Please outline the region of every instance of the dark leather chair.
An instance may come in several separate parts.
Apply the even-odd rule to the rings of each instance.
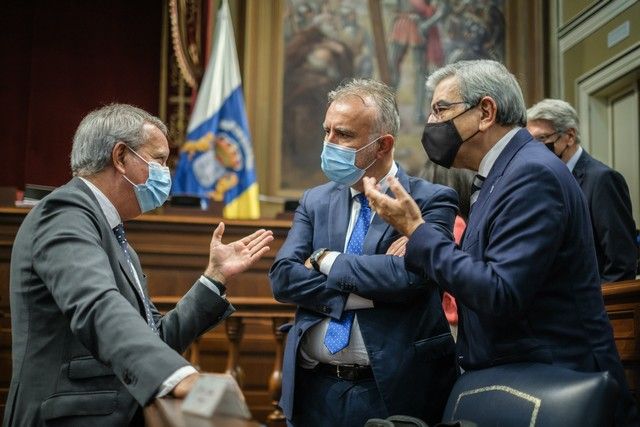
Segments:
[[[606,372],[587,373],[575,371],[556,366],[532,363],[519,363],[498,366],[481,370],[465,372],[456,382],[450,395],[444,412],[442,425],[527,427],[531,426],[558,427],[563,426],[600,427],[612,425],[618,393],[618,383]]]

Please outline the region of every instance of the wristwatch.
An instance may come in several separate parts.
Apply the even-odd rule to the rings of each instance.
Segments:
[[[312,253],[310,257],[310,262],[313,267],[316,271],[320,271],[320,267],[319,262],[318,262],[320,258],[327,250],[327,248],[319,248]]]

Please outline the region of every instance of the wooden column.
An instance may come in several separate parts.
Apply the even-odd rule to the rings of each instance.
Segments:
[[[272,317],[272,328],[274,337],[276,342],[276,346],[273,370],[268,383],[268,388],[274,410],[267,416],[267,426],[274,427],[283,426],[285,422],[285,417],[278,405],[281,394],[282,378],[282,368],[284,348],[284,341],[285,333],[280,329],[289,319],[289,317]]]
[[[237,315],[233,315],[225,321],[226,332],[229,342],[229,349],[227,357],[227,366],[225,372],[233,376],[241,388],[243,387],[245,374],[242,368],[239,364],[239,360],[240,344],[242,340],[244,331],[244,324],[243,317]]]

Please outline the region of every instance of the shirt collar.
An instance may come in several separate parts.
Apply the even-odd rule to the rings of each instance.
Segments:
[[[122,222],[120,216],[112,202],[108,199],[100,189],[92,183],[83,177],[79,177],[90,189],[97,199],[102,211],[107,219],[110,228],[114,229],[113,228]]]
[[[566,165],[572,173],[579,159],[583,151],[582,147],[578,145],[578,149],[577,150],[574,154],[569,160],[566,164]]]
[[[396,176],[398,171],[398,167],[396,163],[392,162],[391,168],[388,172],[379,182],[381,188],[381,192],[384,194],[388,190],[389,186],[387,179],[390,176]],[[352,198],[358,194],[360,193],[360,192],[352,188],[350,188]]]
[[[516,126],[504,135],[485,155],[481,161],[478,170],[478,174],[485,178],[487,177],[495,162],[508,143],[512,138],[521,128],[521,127]]]

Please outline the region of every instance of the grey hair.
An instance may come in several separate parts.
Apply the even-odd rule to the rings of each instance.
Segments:
[[[78,127],[74,136],[71,154],[71,169],[74,176],[91,176],[101,171],[111,163],[112,150],[118,141],[122,141],[134,151],[146,142],[148,136],[143,125],[149,124],[159,129],[167,137],[167,126],[158,118],[137,107],[131,105],[114,103],[93,111],[84,117]]]
[[[366,106],[367,99],[371,99],[377,108],[378,112],[375,125],[375,132],[382,134],[388,133],[396,137],[400,126],[400,119],[396,100],[394,92],[385,84],[376,80],[370,79],[353,79],[342,84],[328,94],[329,103],[350,96],[356,96],[362,99]]]
[[[462,100],[470,106],[476,106],[484,96],[489,96],[497,103],[496,123],[505,126],[526,126],[526,107],[521,89],[514,75],[508,71],[504,65],[498,62],[490,60],[472,60],[470,61],[461,61],[449,64],[437,70],[429,76],[426,83],[427,89],[433,92],[438,84],[443,80],[450,77],[456,78]]]
[[[580,143],[579,124],[578,116],[576,111],[568,102],[558,99],[544,99],[527,110],[527,118],[529,121],[534,120],[545,120],[549,121],[556,132],[565,132],[569,129],[574,129],[576,134],[576,143]]]

